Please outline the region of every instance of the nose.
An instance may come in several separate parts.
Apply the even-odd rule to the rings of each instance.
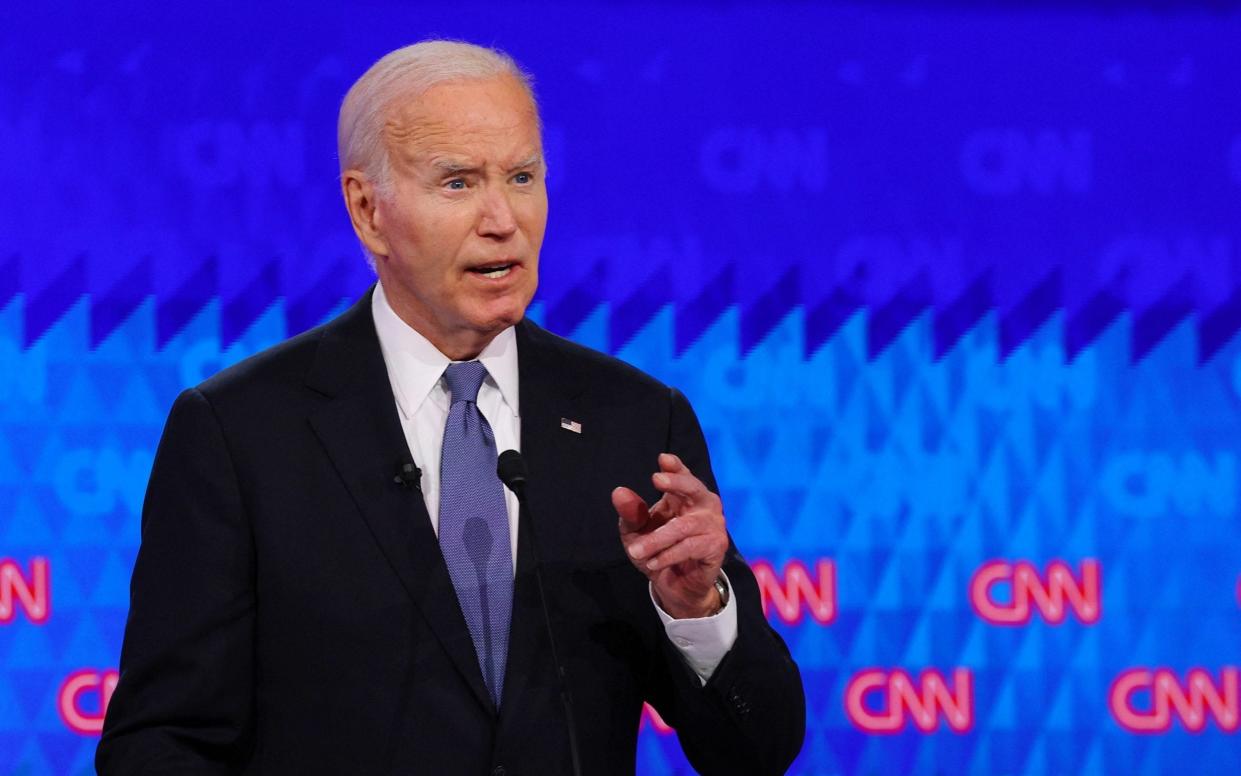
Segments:
[[[494,189],[485,192],[480,217],[478,230],[481,236],[503,239],[507,238],[516,232],[517,224],[507,191]]]

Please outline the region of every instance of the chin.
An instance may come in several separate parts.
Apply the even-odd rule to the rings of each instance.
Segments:
[[[494,329],[497,333],[501,330],[517,324],[524,318],[525,309],[522,307],[509,314],[496,318]]]
[[[523,319],[533,293],[529,294],[513,295],[508,296],[502,300],[497,300],[492,304],[487,306],[480,316],[482,320],[491,321],[496,331],[514,325]]]
[[[482,315],[475,319],[475,326],[476,330],[489,336],[494,336],[503,330],[517,324],[523,319],[525,311],[525,305],[515,305],[507,309],[499,311],[493,310],[486,315]]]

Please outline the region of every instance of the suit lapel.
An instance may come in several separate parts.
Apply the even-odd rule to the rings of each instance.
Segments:
[[[561,427],[561,419],[582,420],[580,376],[565,363],[561,347],[554,337],[526,320],[517,326],[522,456],[527,468],[527,507],[521,513],[511,632],[502,708],[520,708],[520,697],[528,685],[557,681],[550,665],[543,613],[539,599],[530,549],[530,527],[533,519],[538,543],[538,552],[552,596],[550,569],[565,564],[571,558],[581,527],[573,518],[581,512],[571,506],[580,503],[573,491],[575,485],[584,481],[584,468],[590,465],[588,423],[579,434]],[[557,644],[562,651],[566,646],[562,639]]]
[[[371,292],[325,329],[307,385],[330,399],[310,416],[310,425],[334,464],[383,554],[467,684],[484,706],[494,711],[469,633],[420,492],[403,488],[393,481],[401,463],[412,459],[401,426],[371,314]]]

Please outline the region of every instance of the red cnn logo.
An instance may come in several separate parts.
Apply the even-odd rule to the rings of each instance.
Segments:
[[[812,618],[821,625],[829,624],[834,620],[837,608],[836,597],[836,568],[833,560],[822,558],[816,562],[816,580],[801,561],[793,560],[786,564],[782,580],[768,561],[757,561],[751,565],[758,584],[764,613],[769,618],[772,605],[777,615],[786,624],[798,624],[802,619],[804,611],[808,610]]]
[[[63,723],[71,730],[82,735],[91,735],[100,733],[107,707],[119,678],[118,672],[114,670],[99,672],[89,669],[81,669],[70,674],[62,684],[58,696],[58,710]],[[93,708],[84,709],[82,701],[87,694],[93,695],[96,700],[89,705]]]
[[[667,724],[653,707],[644,703],[640,719],[639,730],[646,728],[649,724],[657,735],[664,736],[675,732],[673,728]]]
[[[916,684],[907,672],[899,669],[886,673],[879,669],[866,669],[855,674],[846,688],[845,707],[847,716],[856,727],[869,733],[893,733],[904,729],[909,715],[918,731],[929,733],[937,730],[941,717],[953,732],[962,733],[971,729],[974,724],[972,671],[965,668],[954,668],[951,691],[939,670],[923,670]],[[878,701],[872,705],[867,703],[868,696],[878,696]]]
[[[25,577],[16,561],[9,559],[0,560],[0,625],[12,622],[16,616],[15,598],[28,618],[33,624],[43,624],[50,614],[50,580],[49,565],[46,558],[37,557],[30,560],[30,573]]]
[[[978,568],[970,582],[969,595],[974,610],[984,621],[999,625],[1025,625],[1030,621],[1032,604],[1049,624],[1063,624],[1070,606],[1078,619],[1086,625],[1097,622],[1101,614],[1101,565],[1095,558],[1081,561],[1079,574],[1076,579],[1067,563],[1055,559],[1048,564],[1044,580],[1029,561],[1017,561],[1011,564],[1003,560],[988,561]],[[997,602],[992,590],[1001,583],[1010,583],[1011,596],[1007,603]]]
[[[1229,733],[1238,731],[1240,710],[1239,703],[1238,668],[1230,666],[1222,668],[1220,682],[1216,685],[1208,671],[1200,668],[1189,669],[1186,682],[1181,683],[1172,670],[1135,668],[1121,673],[1112,684],[1109,695],[1109,704],[1112,715],[1123,728],[1133,733],[1163,733],[1170,729],[1174,713],[1189,732],[1201,732],[1206,726],[1208,711],[1221,729]],[[1146,697],[1141,709],[1135,707],[1135,697],[1140,693]]]

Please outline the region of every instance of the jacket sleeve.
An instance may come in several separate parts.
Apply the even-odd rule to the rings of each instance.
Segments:
[[[141,544],[131,582],[131,602],[120,663],[120,679],[109,704],[95,761],[99,774],[211,774],[235,772],[248,755],[253,739],[254,566],[252,537],[238,480],[219,420],[205,395],[193,388],[181,394],[173,406],[156,454],[143,508]]]
[[[801,749],[805,732],[805,699],[800,673],[782,639],[765,620],[755,577],[731,541],[724,567],[738,605],[738,639],[704,686],[689,669],[673,645],[663,639],[663,668],[648,695],[662,718],[677,730],[680,742],[693,768],[706,776],[718,774],[784,774]],[[685,397],[673,388],[667,451],[673,452],[713,491],[718,493],[702,431],[693,411]]]

